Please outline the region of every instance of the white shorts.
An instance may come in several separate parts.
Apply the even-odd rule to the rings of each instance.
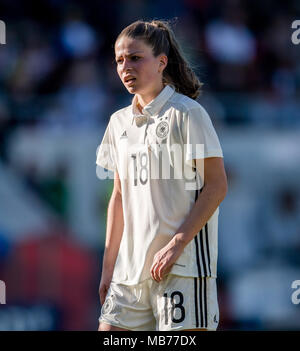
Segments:
[[[150,278],[136,285],[131,286],[122,284],[117,284],[112,282],[108,291],[105,302],[102,307],[99,321],[117,327],[135,331],[164,331],[190,329],[200,328],[208,330],[216,330],[218,325],[219,317],[219,311],[217,297],[216,278],[202,278],[186,277],[169,274],[159,284]]]

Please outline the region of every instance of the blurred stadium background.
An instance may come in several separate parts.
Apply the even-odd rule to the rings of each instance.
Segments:
[[[91,1],[44,0],[34,1],[0,0],[0,19],[6,23],[6,45],[0,45],[0,279],[6,283],[6,305],[0,305],[0,330],[96,330],[100,308],[98,295],[105,230],[107,205],[112,187],[112,180],[100,181],[96,175],[96,151],[111,113],[129,104],[132,98],[119,81],[114,64],[113,42],[123,27],[138,19],[178,19],[174,29],[188,58],[204,83],[204,92],[198,100],[209,112],[222,144],[229,183],[229,192],[220,209],[218,279],[220,314],[220,330],[300,330],[300,306],[291,303],[291,283],[300,278],[300,201],[300,45],[294,45],[291,40],[293,20],[300,19],[300,1],[249,0],[245,1],[190,0],[141,1],[137,0]]]

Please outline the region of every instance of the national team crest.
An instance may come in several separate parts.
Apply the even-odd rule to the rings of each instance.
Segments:
[[[169,126],[167,122],[166,121],[162,121],[157,125],[156,132],[157,137],[161,138],[165,138],[167,135],[169,131]]]
[[[104,304],[103,304],[101,312],[104,316],[104,314],[109,314],[111,312],[115,305],[115,302],[114,295],[110,295],[112,296],[107,297]]]

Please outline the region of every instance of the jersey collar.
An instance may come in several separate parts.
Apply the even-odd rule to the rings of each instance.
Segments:
[[[136,105],[137,101],[137,97],[136,94],[132,100],[132,119],[131,124],[132,124],[136,116],[152,116],[158,114],[159,112],[168,100],[173,94],[175,90],[174,86],[170,84],[167,84],[163,89],[157,96],[142,109],[142,115],[140,112],[137,106]]]

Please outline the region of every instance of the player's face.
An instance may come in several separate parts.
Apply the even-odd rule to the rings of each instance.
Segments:
[[[117,65],[117,71],[121,80],[129,92],[133,94],[145,95],[149,94],[160,86],[162,86],[162,75],[163,67],[165,66],[167,58],[165,55],[158,55],[158,57],[154,57],[151,47],[146,44],[141,40],[126,37],[122,37],[116,42],[115,49],[115,58]]]

